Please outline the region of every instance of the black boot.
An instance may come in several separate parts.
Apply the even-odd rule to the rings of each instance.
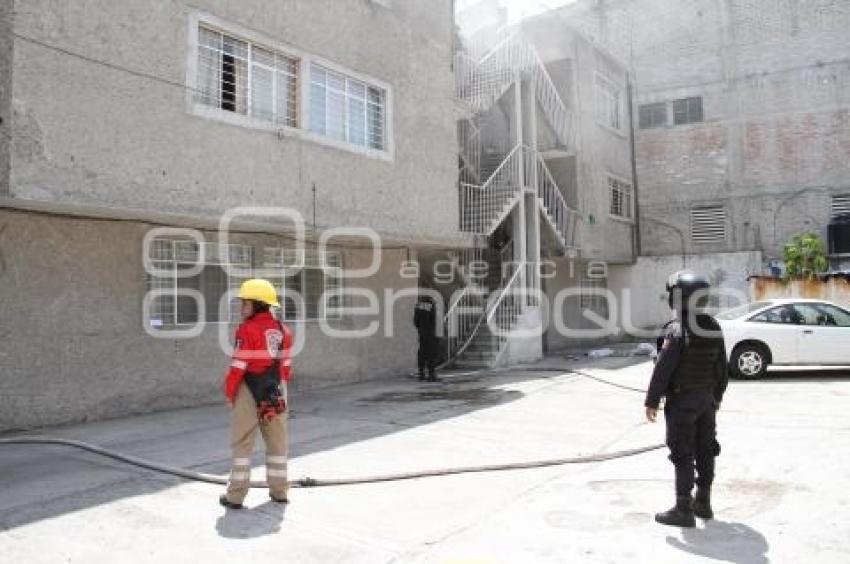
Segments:
[[[666,525],[680,527],[696,527],[693,506],[693,502],[690,496],[685,497],[677,497],[676,505],[668,511],[656,514],[655,517],[656,522]]]
[[[242,509],[242,504],[229,501],[226,495],[222,494],[219,498],[219,503],[226,508],[231,509]]]
[[[693,505],[693,512],[695,516],[704,519],[713,519],[714,514],[711,506],[710,497],[710,488],[702,488],[698,487],[696,493]]]

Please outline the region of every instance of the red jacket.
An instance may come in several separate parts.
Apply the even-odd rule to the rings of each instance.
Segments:
[[[229,370],[226,375],[224,385],[225,395],[230,401],[234,400],[237,392],[246,374],[263,374],[279,358],[279,374],[282,381],[289,381],[291,377],[291,362],[292,334],[289,328],[276,320],[270,312],[261,312],[244,321],[237,329],[235,349]]]

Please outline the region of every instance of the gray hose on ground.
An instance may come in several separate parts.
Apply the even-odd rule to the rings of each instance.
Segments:
[[[595,455],[524,462],[448,468],[422,471],[351,478],[333,479],[316,479],[308,477],[290,481],[290,487],[297,488],[349,485],[395,481],[469,473],[488,472],[548,467],[553,466],[599,462],[628,457],[664,448],[664,443],[650,446]],[[165,465],[110,450],[77,440],[48,437],[20,437],[0,439],[0,445],[57,445],[73,447],[141,468],[190,480],[222,485],[227,485],[227,478]],[[268,488],[267,484],[263,482],[251,481],[251,488]]]

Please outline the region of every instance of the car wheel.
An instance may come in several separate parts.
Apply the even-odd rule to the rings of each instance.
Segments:
[[[732,354],[731,365],[732,372],[736,377],[744,379],[757,379],[763,377],[769,365],[769,359],[767,350],[762,346],[758,344],[745,344],[737,346]]]

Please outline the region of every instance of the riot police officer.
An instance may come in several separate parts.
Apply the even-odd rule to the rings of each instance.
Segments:
[[[419,380],[434,382],[439,381],[435,373],[439,344],[436,334],[436,307],[431,296],[425,295],[420,297],[415,306],[414,317],[413,321],[418,333],[419,341],[419,346],[417,357]],[[427,379],[425,373],[426,367],[428,372]]]
[[[645,401],[646,417],[651,422],[655,422],[661,397],[665,396],[666,443],[670,450],[669,457],[675,468],[676,505],[668,511],[656,514],[655,520],[662,524],[683,527],[695,527],[695,516],[706,519],[713,518],[710,497],[711,488],[714,477],[715,458],[720,452],[720,446],[716,439],[715,414],[721,403],[728,381],[727,364],[723,338],[719,324],[710,316],[700,312],[698,302],[705,298],[710,284],[706,277],[689,271],[680,271],[671,276],[667,284],[668,302],[677,317],[666,325],[663,336],[659,341],[659,353]],[[692,499],[692,490],[696,483],[696,497]]]

